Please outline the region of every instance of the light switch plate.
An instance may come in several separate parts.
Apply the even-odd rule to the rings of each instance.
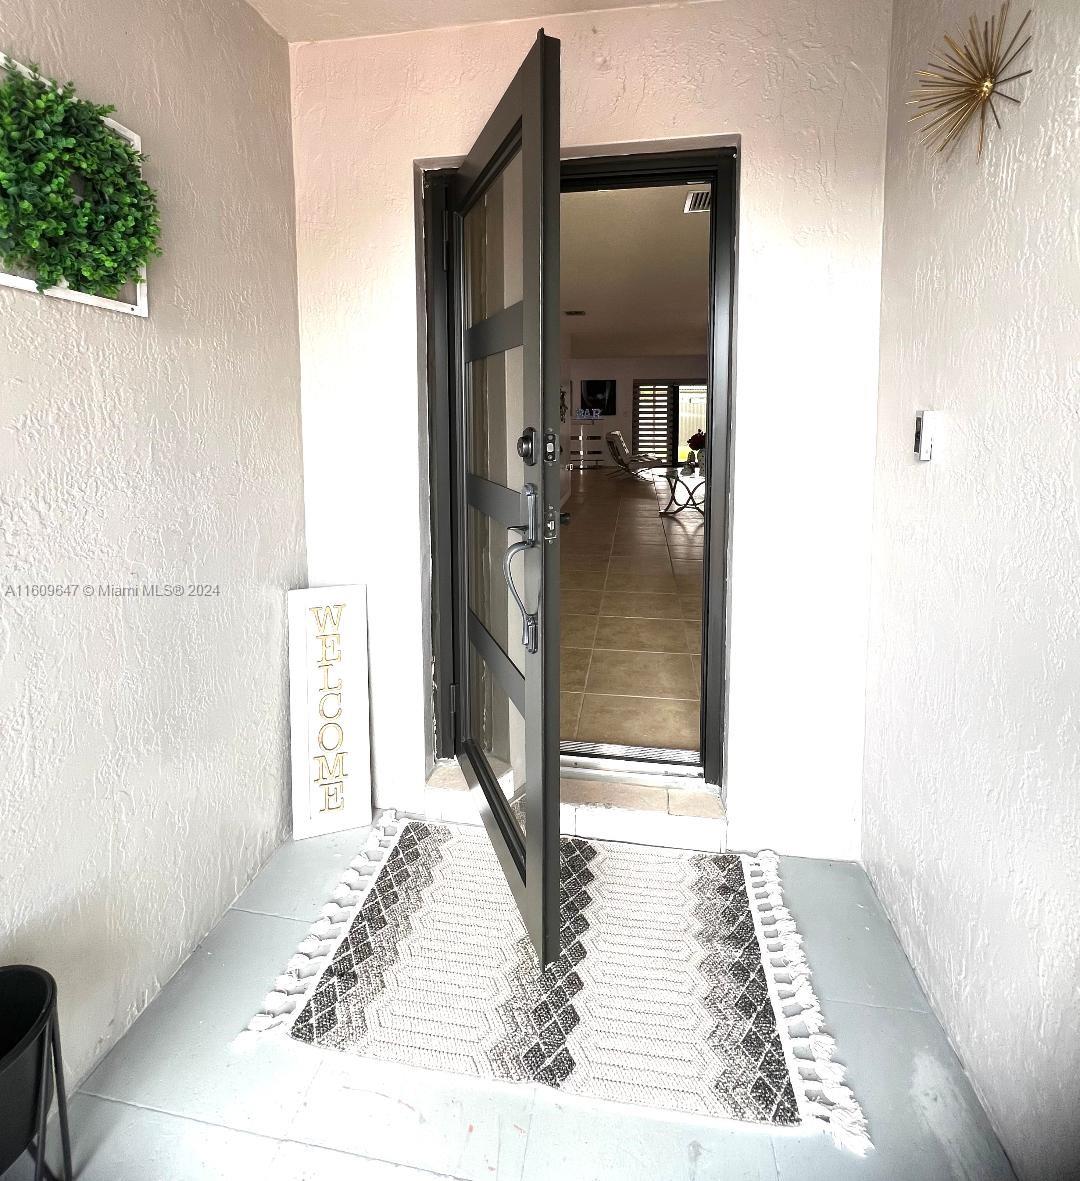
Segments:
[[[933,457],[935,446],[940,436],[940,412],[927,410],[916,412],[914,447],[914,455],[921,462],[929,462]]]

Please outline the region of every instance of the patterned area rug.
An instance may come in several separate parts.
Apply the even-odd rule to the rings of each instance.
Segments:
[[[809,1123],[828,1128],[837,1142],[859,1153],[870,1147],[864,1118],[835,1061],[794,925],[782,902],[774,855],[706,854],[563,837],[561,886],[562,938],[560,959],[542,973],[483,829],[412,821],[382,830],[353,868],[250,1027],[258,1032],[280,1027],[302,1042],[355,1055],[497,1080],[544,1084],[572,1094],[681,1112],[785,1126]]]

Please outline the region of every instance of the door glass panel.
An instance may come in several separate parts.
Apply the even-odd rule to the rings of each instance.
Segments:
[[[523,379],[523,348],[519,346],[504,353],[495,354],[470,363],[467,367],[467,443],[468,470],[473,474],[517,490],[525,483],[525,466],[517,453],[517,442],[524,428]]]
[[[522,300],[523,237],[522,232],[522,162],[519,150],[464,216],[465,325],[470,326]]]
[[[469,681],[470,703],[470,735],[483,753],[510,807],[510,813],[524,836],[525,830],[525,723],[517,708],[504,692],[489,667],[475,647],[469,646],[470,667]]]

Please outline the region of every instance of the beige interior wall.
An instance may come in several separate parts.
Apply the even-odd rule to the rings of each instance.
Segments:
[[[7,0],[0,9],[0,47],[99,101],[116,103],[118,121],[143,135],[147,177],[160,196],[163,257],[150,263],[148,320],[0,287],[0,580],[5,584],[77,584],[75,598],[0,600],[0,962],[33,961],[57,977],[68,1080],[77,1081],[167,980],[287,831],[287,736],[284,592],[304,579],[293,205],[287,48],[242,0]],[[208,598],[85,597],[82,586],[195,583],[220,588]]]

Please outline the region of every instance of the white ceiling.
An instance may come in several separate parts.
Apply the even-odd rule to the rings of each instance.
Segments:
[[[619,8],[626,6],[627,0],[247,0],[273,28],[289,42],[333,39],[393,33],[450,26]],[[640,5],[666,2],[662,0],[635,0]]]
[[[571,337],[574,357],[606,357],[704,354],[707,350],[709,282],[708,255],[709,214],[683,214],[688,185],[663,187],[563,194],[561,205],[561,309],[585,310],[585,317],[561,317],[562,333]]]

